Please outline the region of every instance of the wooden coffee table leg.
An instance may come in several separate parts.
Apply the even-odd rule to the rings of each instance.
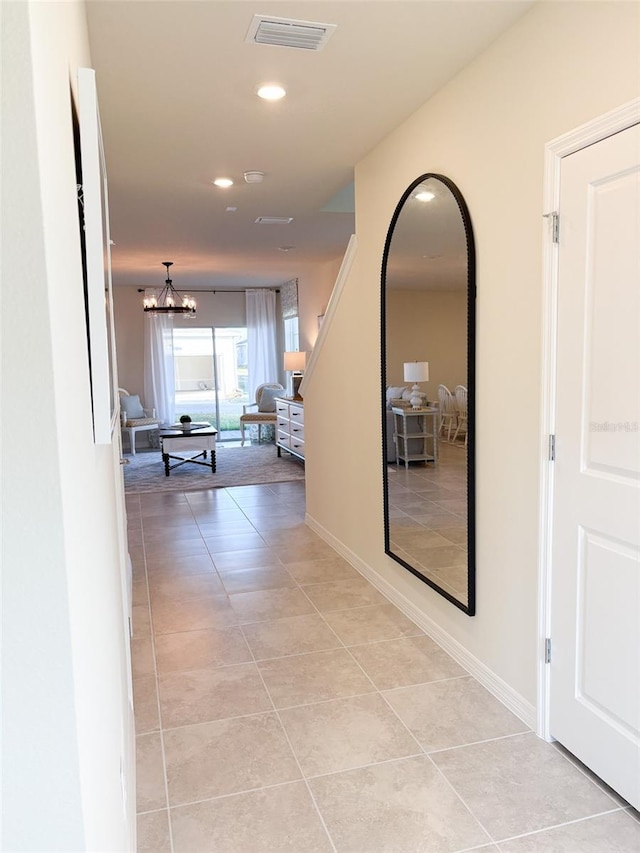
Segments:
[[[165,470],[165,474],[167,477],[170,476],[170,469],[169,458],[170,460],[169,454],[165,453],[162,454]]]

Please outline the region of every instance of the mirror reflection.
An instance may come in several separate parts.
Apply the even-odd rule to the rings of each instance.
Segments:
[[[474,450],[473,417],[474,404],[475,268],[472,228],[465,202],[455,185],[442,175],[424,175],[407,189],[396,209],[386,241],[382,274],[382,343],[385,552],[471,616],[475,611],[475,556],[474,549],[473,464]]]

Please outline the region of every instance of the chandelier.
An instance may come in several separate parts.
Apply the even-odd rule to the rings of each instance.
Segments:
[[[174,288],[170,276],[170,268],[174,262],[162,262],[166,268],[167,276],[163,289],[155,288],[147,288],[144,292],[143,305],[145,313],[172,316],[179,314],[188,317],[196,317],[196,300],[188,294],[182,294]]]

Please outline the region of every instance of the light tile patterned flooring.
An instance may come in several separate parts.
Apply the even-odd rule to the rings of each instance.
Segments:
[[[304,484],[300,482],[195,492],[128,496],[130,548],[134,566],[134,636],[132,643],[137,740],[138,853],[330,853],[440,853],[473,850],[498,853],[636,853],[640,848],[639,817],[566,753],[540,740],[304,524]]]
[[[468,603],[467,546],[467,458],[466,447],[439,440],[438,464],[413,463],[408,469],[402,462],[389,464],[387,470],[389,509],[389,526],[391,551],[462,603]]]

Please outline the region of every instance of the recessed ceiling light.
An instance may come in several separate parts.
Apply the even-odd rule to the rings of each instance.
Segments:
[[[435,194],[430,191],[423,190],[415,194],[415,199],[422,202],[429,202],[435,198]]]
[[[215,185],[221,188],[227,188],[233,185],[233,180],[229,178],[217,178],[213,181],[214,185]]]
[[[226,212],[236,212],[238,208],[235,206],[230,206],[226,207]]]
[[[279,245],[278,250],[286,253],[296,248],[296,247],[292,245],[290,246],[286,245],[284,246],[280,246]]]
[[[244,178],[246,183],[261,183],[265,177],[265,173],[261,171],[253,170],[243,172]]]
[[[278,84],[264,84],[257,89],[257,93],[260,98],[267,100],[276,101],[282,99],[286,94],[286,90]]]

